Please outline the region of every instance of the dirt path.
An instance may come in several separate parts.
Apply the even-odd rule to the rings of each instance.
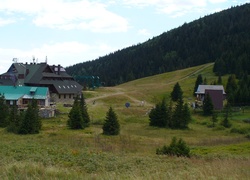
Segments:
[[[133,103],[136,103],[141,104],[142,102],[142,101],[137,99],[134,97],[130,96],[124,92],[122,88],[111,87],[107,87],[107,89],[110,89],[114,92],[107,93],[100,96],[95,97],[86,99],[86,103],[91,103],[99,99],[101,99],[114,96],[120,95],[125,96],[130,99]],[[209,64],[205,66],[204,66],[197,70],[179,79],[178,81],[182,81],[199,72],[203,70],[212,65],[214,64],[211,64],[213,63]],[[166,83],[168,84],[172,84],[178,82],[176,81],[172,81],[170,82]]]

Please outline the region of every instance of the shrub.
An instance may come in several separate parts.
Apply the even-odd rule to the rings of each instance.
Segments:
[[[161,155],[167,155],[181,157],[179,156],[190,157],[190,149],[184,140],[181,139],[181,138],[177,141],[176,137],[173,137],[171,142],[169,146],[164,145],[162,148],[158,148],[156,151],[156,154]]]
[[[232,128],[230,131],[230,133],[232,133],[245,134],[250,133],[250,128]]]

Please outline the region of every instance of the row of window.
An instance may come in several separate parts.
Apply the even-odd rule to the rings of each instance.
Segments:
[[[60,99],[65,98],[63,99],[67,99],[67,94],[61,95],[59,93],[58,98]],[[74,97],[72,94],[68,94],[68,98],[70,99]]]
[[[63,85],[61,88],[60,84],[58,87],[61,89],[63,87],[65,89],[67,87]],[[71,88],[75,88],[73,87],[77,88],[77,86],[75,84],[74,86],[72,85],[71,84]],[[67,86],[68,90],[70,87],[70,86]]]

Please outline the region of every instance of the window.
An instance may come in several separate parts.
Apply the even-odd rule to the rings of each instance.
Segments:
[[[69,99],[71,99],[71,94],[69,94]]]
[[[66,99],[66,94],[64,94],[64,99]]]
[[[61,99],[61,95],[59,93],[59,99]]]

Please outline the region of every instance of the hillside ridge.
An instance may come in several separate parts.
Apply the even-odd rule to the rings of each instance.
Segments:
[[[246,4],[238,6],[200,18],[190,23],[185,23],[181,26],[164,33],[145,42],[128,47],[92,61],[80,63],[66,68],[67,72],[77,80],[82,76],[98,76],[105,86],[113,86],[137,79],[154,75],[204,64],[212,62],[216,62],[214,72],[221,74],[234,73],[238,75],[244,72],[250,73],[250,66],[249,62],[250,56],[250,51],[246,50],[250,48],[250,35],[249,31],[250,27],[250,4]]]

